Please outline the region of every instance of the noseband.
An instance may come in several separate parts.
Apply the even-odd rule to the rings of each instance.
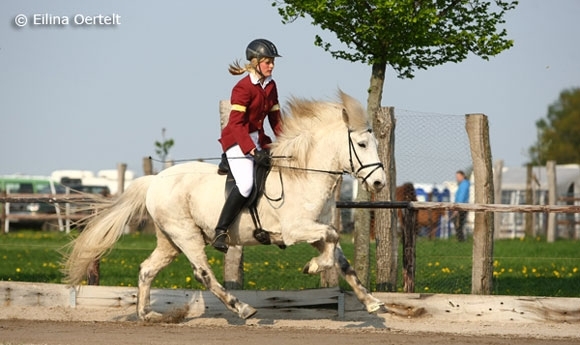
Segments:
[[[384,169],[383,163],[378,162],[367,164],[363,164],[358,155],[355,148],[354,143],[351,137],[352,130],[348,129],[349,151],[349,159],[351,168],[351,172],[354,177],[359,178],[358,174],[362,170],[366,168],[375,167],[368,173],[367,173],[365,177],[361,179],[361,183],[365,183],[368,178],[379,168]],[[353,160],[353,153],[360,167],[355,171]],[[369,133],[371,132],[371,129],[368,129]]]

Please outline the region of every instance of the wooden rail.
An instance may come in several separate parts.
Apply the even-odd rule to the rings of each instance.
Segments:
[[[0,196],[0,227],[3,227],[4,232],[8,232],[10,222],[21,222],[30,221],[39,222],[55,220],[59,221],[59,229],[62,230],[70,231],[70,223],[76,221],[80,220],[87,216],[86,211],[86,206],[92,204],[103,202],[105,199],[97,195],[77,194],[24,194],[20,193],[8,194],[2,193]],[[53,204],[55,208],[55,213],[9,213],[9,203],[42,203]],[[69,204],[83,205],[84,209],[80,212],[74,209],[70,209]]]
[[[580,206],[568,205],[519,205],[497,204],[470,204],[442,202],[425,202],[381,201],[359,202],[340,201],[336,203],[336,208],[368,208],[372,209],[383,208],[408,209],[415,210],[436,210],[441,209],[457,211],[480,212],[511,212],[532,213],[536,212],[541,213],[580,213]]]

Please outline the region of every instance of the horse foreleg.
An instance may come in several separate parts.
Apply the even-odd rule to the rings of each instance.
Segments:
[[[325,242],[321,240],[310,244],[319,251],[320,255],[311,259],[303,268],[303,273],[313,275],[329,269],[335,266],[335,258],[336,242]]]
[[[161,318],[161,314],[151,310],[150,303],[150,293],[151,283],[160,271],[171,263],[180,252],[180,250],[176,247],[159,231],[157,231],[157,246],[150,256],[140,265],[138,286],[137,305],[137,312],[139,319],[146,321],[153,321]]]
[[[384,303],[370,294],[366,288],[362,285],[354,269],[350,264],[344,254],[339,244],[337,245],[334,254],[335,252],[336,265],[338,266],[343,277],[352,288],[358,300],[365,306],[366,310],[370,313],[376,312],[384,306]]]
[[[309,243],[313,246],[320,252],[320,255],[311,259],[303,268],[303,273],[310,274],[316,274],[334,267],[335,263],[335,254],[334,254],[339,238],[338,232],[331,226],[319,224],[316,234],[320,234],[316,237],[305,238],[302,240]]]

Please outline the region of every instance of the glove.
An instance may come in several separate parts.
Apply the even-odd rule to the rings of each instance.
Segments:
[[[272,162],[271,157],[268,151],[264,150],[255,150],[254,153],[254,160],[257,165],[268,168],[271,167]]]

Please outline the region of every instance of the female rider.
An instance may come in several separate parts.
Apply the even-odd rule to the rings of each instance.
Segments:
[[[227,236],[227,230],[235,220],[247,201],[252,191],[254,180],[254,161],[262,159],[266,154],[261,150],[269,145],[272,141],[264,132],[264,121],[266,116],[274,133],[277,137],[281,129],[280,109],[277,88],[272,76],[275,58],[280,56],[274,44],[267,39],[256,39],[249,43],[246,49],[246,56],[248,63],[242,67],[239,62],[235,62],[229,66],[229,72],[233,75],[240,75],[246,72],[249,74],[243,78],[234,86],[231,96],[231,110],[228,123],[222,130],[219,141],[227,157],[230,170],[235,180],[236,185],[227,198],[220,215],[215,231],[215,236],[212,244],[216,249],[225,253],[228,249]]]

